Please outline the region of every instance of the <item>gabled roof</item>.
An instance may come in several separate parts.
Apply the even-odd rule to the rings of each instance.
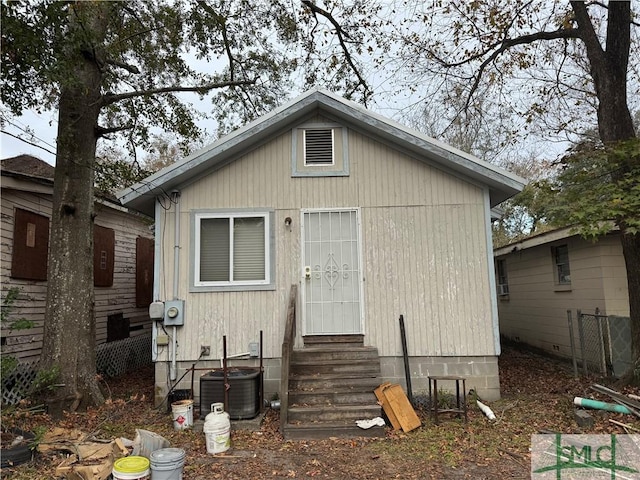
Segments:
[[[241,154],[256,147],[308,118],[319,110],[324,115],[403,151],[411,156],[465,177],[489,188],[492,207],[521,191],[526,181],[511,173],[375,113],[324,89],[312,89],[295,99],[224,137],[207,147],[159,171],[140,182],[118,193],[121,202],[129,207],[153,216],[155,197],[168,194],[171,190],[178,189],[207,173],[232,161]]]
[[[564,240],[581,235],[576,225],[572,226],[562,227],[542,232],[523,239],[514,241],[506,245],[493,249],[494,257],[505,255],[514,252],[524,250],[558,241]],[[620,235],[619,229],[616,225],[611,225],[611,230],[605,235]]]
[[[26,185],[47,185],[39,189],[47,188],[47,190],[38,190],[36,191],[52,193],[49,189],[53,189],[54,179],[55,167],[36,157],[25,154],[0,160],[1,176],[12,177],[21,182],[18,187],[14,183],[11,188],[30,189]],[[121,205],[120,200],[111,193],[94,190],[94,196],[98,202],[111,208],[134,214],[138,212],[129,211]]]
[[[47,183],[52,183],[53,181],[55,168],[46,162],[36,157],[22,154],[18,156],[0,160],[0,168],[3,175],[43,180]]]

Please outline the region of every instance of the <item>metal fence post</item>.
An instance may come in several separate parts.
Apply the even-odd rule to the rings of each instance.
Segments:
[[[573,366],[574,376],[576,378],[578,377],[578,373],[576,353],[574,338],[574,331],[573,327],[572,314],[571,310],[567,310],[567,314],[569,331],[569,335]]]
[[[580,344],[581,349],[581,353],[583,372],[586,377],[588,374],[588,370],[586,358],[586,353],[584,333],[583,320],[582,314],[580,309],[578,309],[577,312],[578,323]]]

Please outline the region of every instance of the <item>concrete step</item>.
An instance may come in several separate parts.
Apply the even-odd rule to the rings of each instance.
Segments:
[[[292,424],[309,424],[329,422],[343,422],[347,423],[350,421],[355,422],[356,420],[373,418],[381,415],[381,407],[376,404],[371,404],[367,405],[343,405],[321,406],[290,406],[288,414],[288,422]]]

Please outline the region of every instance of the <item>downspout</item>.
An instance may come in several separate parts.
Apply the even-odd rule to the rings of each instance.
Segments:
[[[495,355],[499,356],[501,352],[498,311],[496,288],[496,281],[494,267],[493,245],[492,230],[491,215],[490,192],[486,187],[484,193],[485,227],[485,233],[487,252],[487,256],[488,278],[490,290],[490,301]]]
[[[173,289],[173,300],[178,300],[180,256],[180,192],[176,190],[171,192],[171,199],[174,204],[175,221],[174,222],[174,254]],[[170,378],[171,381],[175,381],[177,377],[177,326],[172,326],[172,344],[171,355]]]
[[[152,301],[155,302],[160,300],[160,268],[162,264],[161,257],[164,253],[162,249],[161,239],[162,237],[161,233],[166,227],[166,218],[163,219],[162,214],[162,210],[160,200],[156,197],[155,207],[154,253],[153,288],[153,297]],[[157,322],[155,320],[152,324],[152,361],[155,362],[158,360],[158,348],[157,343],[158,329]]]

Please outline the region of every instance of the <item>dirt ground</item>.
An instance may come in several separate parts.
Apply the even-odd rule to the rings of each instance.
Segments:
[[[106,405],[83,414],[69,414],[62,422],[54,422],[46,416],[25,412],[3,417],[3,427],[15,424],[28,429],[61,427],[79,429],[100,439],[135,438],[135,428],[150,430],[167,438],[172,446],[185,449],[187,453],[184,469],[184,480],[317,478],[326,479],[476,479],[530,478],[529,448],[532,434],[550,431],[566,433],[625,433],[624,429],[608,421],[613,419],[640,429],[639,418],[628,415],[591,411],[595,421],[592,428],[581,430],[574,421],[573,396],[591,397],[609,401],[588,388],[594,383],[607,383],[599,378],[574,379],[568,364],[513,347],[505,347],[500,358],[502,400],[489,403],[498,419],[490,422],[474,404],[470,404],[469,423],[453,418],[445,418],[436,426],[424,411],[417,410],[424,426],[406,434],[388,429],[385,438],[330,439],[321,441],[284,441],[279,432],[279,413],[269,410],[259,431],[232,431],[232,449],[224,455],[207,455],[204,434],[191,431],[174,431],[170,414],[153,408],[153,380],[151,367],[120,378],[103,382],[111,397]],[[31,480],[55,477],[55,468],[66,456],[60,451],[37,455],[31,463],[2,470],[2,478]],[[625,393],[640,393],[628,388]]]

